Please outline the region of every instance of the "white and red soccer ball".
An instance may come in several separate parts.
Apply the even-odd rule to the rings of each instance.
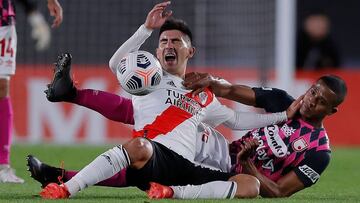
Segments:
[[[163,75],[162,70],[160,63],[156,57],[150,53],[145,51],[136,51],[129,54],[122,59],[116,73],[118,79],[123,89],[127,92],[133,95],[139,95],[137,96],[145,95],[151,92],[156,89],[157,85],[159,85]]]

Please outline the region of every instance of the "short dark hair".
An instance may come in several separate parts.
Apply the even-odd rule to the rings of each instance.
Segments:
[[[337,106],[343,102],[347,94],[347,87],[345,81],[341,78],[337,76],[333,75],[326,75],[319,78],[318,81],[323,81],[327,87],[333,91],[337,96],[336,103],[333,105]]]
[[[178,30],[187,35],[190,39],[191,43],[193,43],[193,37],[189,27],[188,26],[186,22],[180,19],[173,18],[169,18],[169,20],[168,18],[160,28],[159,35],[159,37],[162,33],[163,32],[169,30]]]

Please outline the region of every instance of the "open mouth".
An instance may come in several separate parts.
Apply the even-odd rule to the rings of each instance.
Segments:
[[[176,56],[175,53],[169,53],[165,54],[165,61],[168,62],[172,62],[176,60]]]

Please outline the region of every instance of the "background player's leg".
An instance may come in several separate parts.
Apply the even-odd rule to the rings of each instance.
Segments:
[[[11,140],[13,124],[13,111],[9,94],[9,84],[10,76],[0,76],[0,182],[20,183],[24,183],[24,180],[16,176],[13,169],[10,168],[10,154]]]

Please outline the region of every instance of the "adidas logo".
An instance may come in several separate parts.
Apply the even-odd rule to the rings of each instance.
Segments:
[[[168,81],[170,82],[165,83],[171,86],[176,87],[176,86],[173,81]]]

